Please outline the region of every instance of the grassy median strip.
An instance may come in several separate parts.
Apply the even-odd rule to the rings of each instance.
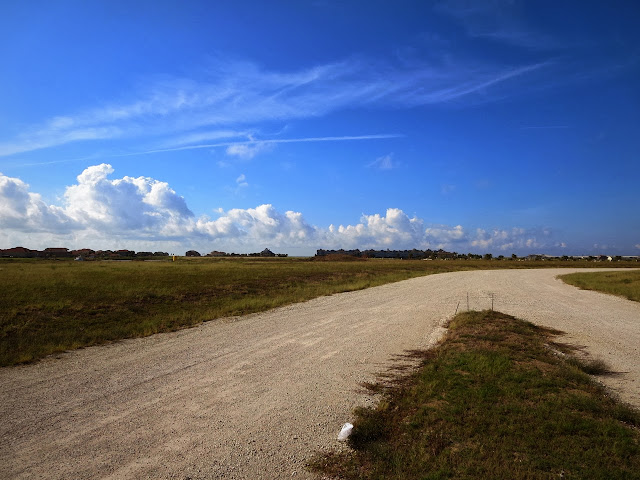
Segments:
[[[584,363],[571,356],[569,347],[554,342],[556,331],[545,329],[497,312],[464,312],[451,321],[446,340],[435,349],[410,354],[423,360],[419,369],[394,375],[369,388],[382,394],[378,407],[357,409],[353,433],[349,439],[351,451],[322,455],[313,462],[312,468],[334,478],[357,479],[440,479],[453,478],[532,479],[569,478],[640,479],[640,413],[615,401],[583,371],[595,366],[603,371],[602,365]]]
[[[582,289],[593,290],[624,297],[630,300],[640,302],[640,270],[632,270],[628,271],[605,272],[583,273],[577,273],[560,276],[563,281]]]

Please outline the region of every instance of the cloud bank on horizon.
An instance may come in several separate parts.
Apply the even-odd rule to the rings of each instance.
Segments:
[[[17,246],[27,240],[28,248],[43,248],[54,245],[64,245],[70,248],[129,248],[143,250],[198,248],[205,252],[224,249],[241,253],[253,251],[264,246],[312,254],[317,248],[374,249],[447,249],[461,252],[480,251],[521,252],[525,248],[540,248],[552,245],[550,232],[533,232],[520,229],[467,232],[462,226],[426,226],[424,219],[409,216],[399,208],[388,208],[385,214],[363,214],[358,224],[321,227],[310,225],[301,213],[292,211],[280,212],[269,203],[246,209],[217,210],[217,218],[196,217],[181,196],[166,183],[147,177],[108,178],[115,171],[109,163],[87,167],[77,178],[77,183],[66,187],[62,205],[47,205],[38,193],[31,192],[28,185],[19,179],[0,174],[0,243]],[[246,180],[241,176],[237,180],[241,185]]]

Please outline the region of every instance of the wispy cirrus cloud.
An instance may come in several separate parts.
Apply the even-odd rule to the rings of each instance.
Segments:
[[[289,72],[270,71],[249,62],[216,62],[200,79],[168,78],[149,83],[146,87],[129,95],[135,100],[114,103],[72,114],[56,115],[40,124],[23,130],[13,138],[0,138],[0,157],[79,141],[102,140],[136,141],[140,145],[158,145],[148,151],[250,134],[261,122],[286,121],[322,116],[342,109],[369,106],[403,108],[467,100],[478,95],[485,101],[491,97],[491,92],[501,86],[499,97],[515,92],[506,87],[517,79],[524,81],[550,66],[549,61],[522,65],[497,65],[490,63],[451,61],[447,63],[411,62],[402,65],[353,58],[342,61]]]
[[[121,137],[123,132],[122,129],[116,126],[92,127],[81,127],[77,128],[72,126],[60,127],[53,122],[49,126],[45,126],[33,132],[25,132],[21,134],[16,138],[0,144],[0,157],[38,150],[65,144],[81,141],[85,141],[109,139],[115,139]]]
[[[568,125],[540,125],[536,126],[527,126],[519,127],[523,130],[559,130],[568,129],[572,128]]]
[[[221,142],[179,146],[175,147],[150,150],[144,150],[121,154],[96,154],[84,157],[70,158],[40,162],[21,162],[21,166],[35,166],[74,162],[78,161],[130,157],[160,153],[166,153],[187,150],[226,148],[227,155],[239,157],[243,159],[249,159],[261,152],[267,151],[273,146],[279,144],[321,142],[332,142],[355,141],[399,138],[405,136],[400,134],[374,134],[372,135],[321,137],[289,138],[256,140],[258,139],[248,140],[240,139]],[[218,161],[218,165],[222,167],[228,166],[232,163],[224,161]],[[252,134],[246,137],[251,138]]]
[[[251,159],[260,153],[265,151],[269,149],[272,144],[266,144],[262,142],[257,142],[250,144],[234,144],[227,147],[226,151],[226,155],[238,157],[242,159]]]
[[[441,193],[444,195],[448,195],[456,191],[456,185],[452,184],[442,184],[441,187]]]
[[[245,188],[249,185],[247,181],[246,176],[245,174],[241,174],[241,175],[237,177],[236,182],[237,186],[243,188]]]
[[[404,136],[400,134],[374,134],[372,135],[347,136],[312,137],[296,138],[270,139],[259,140],[255,139],[231,141],[181,146],[177,147],[137,152],[129,154],[115,155],[113,156],[129,156],[150,154],[154,153],[171,152],[184,150],[207,149],[223,147],[227,147],[227,154],[248,158],[252,158],[258,150],[265,150],[271,145],[294,143],[325,142],[333,142],[384,139],[398,138]]]
[[[391,153],[386,155],[379,157],[374,161],[368,164],[367,167],[380,170],[391,170],[398,167],[399,163],[393,159],[393,153]]]
[[[250,131],[236,130],[207,130],[205,131],[196,131],[168,139],[161,144],[159,148],[172,148],[208,142],[219,141],[227,138],[228,140],[241,138],[245,139],[251,137],[254,133]]]
[[[562,42],[545,33],[534,28],[525,21],[524,6],[521,1],[505,0],[498,0],[481,2],[465,0],[444,0],[437,5],[436,10],[454,18],[463,26],[469,36],[476,38],[482,38],[534,50],[545,50],[563,48],[568,46],[566,40]]]

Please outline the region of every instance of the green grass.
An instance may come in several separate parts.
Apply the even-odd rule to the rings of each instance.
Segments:
[[[31,361],[56,352],[128,338],[175,330],[216,318],[251,313],[338,292],[360,289],[422,275],[457,269],[451,262],[351,261],[324,262],[295,259],[181,259],[176,262],[93,262],[14,260],[0,260],[0,365],[4,366]]]
[[[428,351],[411,353],[412,357],[421,359],[421,367],[409,373],[395,374],[370,388],[382,394],[379,404],[374,408],[357,409],[354,431],[349,440],[352,451],[324,454],[313,460],[311,468],[334,478],[357,479],[547,479],[551,478],[640,479],[640,413],[615,401],[582,370],[590,366],[567,360],[568,347],[552,343],[552,337],[560,332],[544,329],[500,313],[486,311],[461,313],[451,323],[447,338],[438,348]]]
[[[629,270],[631,271],[607,272],[585,273],[577,273],[559,276],[563,281],[567,283],[583,289],[593,290],[624,297],[630,300],[640,302],[640,270]]]
[[[592,262],[531,262],[467,260],[445,261],[354,260],[320,261],[304,259],[181,258],[176,263],[169,260],[148,262],[134,261],[116,261],[76,262],[64,260],[0,259],[0,367],[33,361],[53,353],[128,338],[175,330],[217,318],[252,313],[325,295],[370,287],[422,275],[461,270],[500,268],[560,267],[593,266]],[[616,262],[617,266],[624,266],[625,262]]]

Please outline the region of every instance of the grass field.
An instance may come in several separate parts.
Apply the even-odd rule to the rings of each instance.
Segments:
[[[583,478],[602,479],[640,479],[640,413],[615,401],[583,371],[607,371],[600,363],[581,362],[570,356],[570,347],[553,343],[554,332],[497,312],[460,313],[451,323],[447,338],[438,348],[410,355],[423,361],[420,369],[394,374],[369,388],[382,394],[378,407],[357,409],[354,429],[349,441],[353,451],[325,454],[316,458],[311,468],[333,477],[351,479],[474,479],[478,478],[513,479]]]
[[[563,281],[579,288],[598,291],[624,297],[630,300],[640,302],[640,270],[633,270],[631,271],[609,272],[585,273],[577,273],[566,275],[560,277]]]
[[[360,289],[425,274],[451,270],[450,265],[443,262],[422,262],[370,261],[317,262],[290,259],[183,259],[176,262],[88,262],[27,260],[21,261],[0,261],[0,363],[4,366],[34,360],[55,352],[127,338],[174,330],[216,318],[251,313],[338,292]]]
[[[353,260],[319,261],[292,258],[276,259],[191,259],[183,258],[176,261],[106,261],[86,262],[0,259],[0,367],[35,360],[52,353],[127,338],[174,330],[217,318],[256,312],[333,293],[359,289],[428,274],[469,269],[594,266],[589,262],[532,262],[468,260],[446,261]]]

